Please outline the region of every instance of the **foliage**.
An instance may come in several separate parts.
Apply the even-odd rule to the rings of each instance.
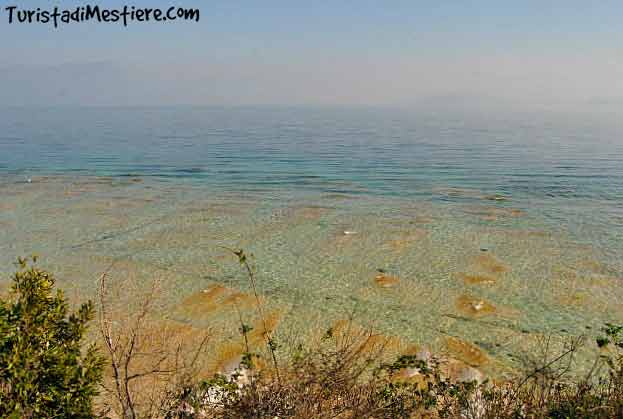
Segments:
[[[621,349],[623,349],[623,326],[619,325],[615,325],[610,323],[606,323],[605,327],[602,329],[606,336],[597,338],[597,343],[599,347],[605,347],[611,343]]]
[[[71,312],[61,290],[53,291],[55,280],[51,274],[35,267],[36,256],[30,265],[26,259],[19,259],[20,270],[15,275],[8,300],[0,300],[0,417],[45,417],[92,418],[92,398],[98,394],[98,387],[102,376],[103,360],[93,346],[89,346],[83,353],[83,338],[89,321],[93,318],[94,308],[91,302],[83,303],[76,312]]]

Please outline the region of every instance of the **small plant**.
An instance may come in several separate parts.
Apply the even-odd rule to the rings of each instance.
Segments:
[[[184,409],[180,410],[179,401],[188,396],[183,391],[198,380],[197,374],[201,364],[210,335],[208,331],[186,336],[179,330],[155,319],[153,313],[159,290],[158,283],[154,282],[148,291],[140,300],[138,306],[114,310],[112,306],[108,273],[106,272],[100,276],[99,305],[99,329],[103,344],[106,361],[110,368],[110,376],[104,380],[104,393],[107,398],[105,404],[107,409],[123,419],[146,419],[167,417],[172,410],[184,417],[188,416]],[[123,284],[127,289],[129,284],[126,280]]]
[[[94,317],[94,306],[90,301],[81,305],[77,311],[69,312],[67,303],[61,290],[54,291],[55,279],[51,274],[35,267],[37,257],[33,257],[31,266],[27,259],[18,259],[19,270],[15,275],[8,299],[0,301],[0,417],[25,418],[59,417],[68,418],[92,418],[92,400],[98,393],[98,389],[102,376],[103,360],[93,345],[83,351],[83,339],[88,324]]]
[[[610,323],[606,323],[602,330],[606,336],[597,337],[596,341],[599,347],[604,347],[612,343],[615,346],[623,350],[623,326],[619,325],[615,325]]]
[[[267,326],[266,319],[261,301],[258,292],[255,271],[249,262],[249,258],[253,255],[247,256],[243,249],[233,249],[223,246],[219,246],[237,257],[240,265],[243,266],[246,272],[253,291],[259,316],[262,322],[263,328],[263,332],[262,334],[272,359],[274,371],[278,383],[280,380],[280,375],[279,366],[276,353],[278,346],[276,341]],[[241,324],[241,328],[240,330],[245,340],[245,345],[248,351],[247,333],[250,331],[242,322],[242,318],[240,318]]]

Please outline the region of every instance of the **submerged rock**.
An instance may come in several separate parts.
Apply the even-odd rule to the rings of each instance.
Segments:
[[[400,283],[400,279],[398,277],[394,276],[388,275],[382,272],[380,272],[375,276],[374,281],[379,287],[386,288],[390,288],[395,286],[399,284]]]
[[[497,311],[495,306],[485,300],[465,295],[462,295],[457,298],[456,302],[456,306],[459,310],[468,315],[474,317],[479,317],[489,315],[495,313]]]
[[[496,221],[500,219],[504,219],[520,217],[525,215],[525,212],[522,210],[514,208],[505,208],[476,206],[467,207],[464,211],[466,213],[477,217],[484,221]]]
[[[234,323],[237,318],[241,315],[254,315],[257,313],[258,301],[254,295],[242,292],[232,288],[226,287],[221,284],[214,284],[209,287],[189,296],[180,303],[175,309],[175,314],[181,316],[187,320],[203,322],[219,319]],[[271,332],[279,321],[280,313],[264,312],[264,318],[268,332]],[[254,321],[253,328],[247,337],[250,339],[257,339],[261,340],[264,327],[264,322],[258,321]],[[259,304],[266,304],[265,298],[260,297]]]
[[[484,199],[494,201],[506,201],[510,200],[510,198],[506,196],[499,194],[495,194],[491,195],[488,195],[484,196]]]
[[[466,285],[485,285],[494,284],[497,280],[493,277],[479,274],[468,274],[462,273],[458,275]]]
[[[471,382],[482,383],[486,376],[479,370],[469,365],[462,360],[450,358],[443,361],[441,365],[441,371],[444,376],[453,382],[467,383]]]
[[[391,248],[394,251],[400,252],[405,250],[413,244],[421,240],[427,236],[428,231],[420,228],[416,228],[409,231],[400,233],[397,237],[387,242],[387,243]]]
[[[7,211],[11,211],[15,209],[16,207],[16,206],[12,204],[0,203],[0,212]]]
[[[448,351],[457,359],[468,365],[475,367],[481,366],[489,362],[489,358],[486,353],[479,348],[472,344],[455,337],[449,336],[445,340],[445,345]]]
[[[478,270],[486,272],[490,274],[497,274],[504,273],[510,271],[509,267],[500,261],[490,252],[486,252],[478,255],[473,260],[473,265],[474,270]]]
[[[450,197],[473,198],[478,198],[483,196],[482,191],[475,189],[462,188],[454,187],[436,187],[438,188],[433,188],[432,192]]]

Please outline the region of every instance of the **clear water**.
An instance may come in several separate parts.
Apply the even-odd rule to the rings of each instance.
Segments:
[[[80,295],[93,295],[97,275],[115,261],[119,276],[128,275],[140,282],[155,275],[165,279],[169,316],[200,327],[235,316],[225,309],[211,317],[183,309],[188,297],[216,283],[248,293],[249,285],[232,259],[227,259],[219,245],[242,246],[255,254],[261,293],[280,319],[279,332],[285,335],[322,328],[353,313],[357,321],[407,342],[441,347],[448,334],[476,345],[491,357],[490,370],[518,362],[541,335],[596,334],[603,321],[622,321],[623,235],[623,124],[597,116],[532,113],[440,113],[368,108],[176,108],[7,108],[0,110],[0,262],[6,279],[17,256],[36,252],[58,273],[64,287]],[[395,279],[386,283],[375,281],[379,268]],[[481,311],[482,301],[496,309]],[[485,282],[469,280],[478,274]]]

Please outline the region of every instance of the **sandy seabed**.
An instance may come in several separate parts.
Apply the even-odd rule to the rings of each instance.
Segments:
[[[407,352],[424,346],[492,375],[501,375],[531,363],[539,354],[535,350],[547,335],[560,348],[567,337],[575,335],[599,336],[602,323],[623,321],[622,261],[596,247],[572,237],[562,224],[558,229],[544,221],[535,209],[517,206],[511,197],[486,195],[478,191],[441,187],[430,192],[441,201],[333,193],[289,192],[264,190],[224,192],[188,182],[165,182],[136,177],[111,178],[54,176],[25,180],[6,177],[0,184],[0,261],[4,287],[14,269],[11,263],[19,256],[38,253],[43,267],[55,273],[70,299],[94,298],[99,275],[106,270],[121,289],[140,290],[156,279],[162,285],[161,315],[169,321],[200,329],[210,328],[218,334],[215,369],[238,357],[241,349],[238,331],[239,314],[257,327],[256,303],[247,278],[233,256],[221,247],[242,248],[254,258],[259,290],[269,326],[284,345],[313,340],[329,328],[338,328],[350,319],[359,328],[370,328],[391,341],[394,352]],[[588,367],[598,350],[590,344],[580,354],[580,363]],[[261,345],[261,333],[251,336],[252,344]]]

